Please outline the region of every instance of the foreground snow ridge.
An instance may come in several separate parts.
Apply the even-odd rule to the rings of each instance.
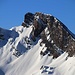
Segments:
[[[62,48],[57,44],[59,43],[55,43],[55,40],[51,37],[52,35],[49,30],[47,24],[42,20],[41,20],[39,15],[38,14],[36,15],[30,13],[30,14],[25,15],[25,19],[26,19],[24,23],[22,23],[22,26],[20,26],[14,27],[9,30],[4,29],[0,28],[0,75],[75,75],[75,58],[74,54],[71,54],[72,55],[71,57],[69,52],[70,51],[62,50]],[[72,34],[72,35],[71,39],[75,42],[74,36],[71,32],[69,31],[66,32],[71,34],[70,35]],[[68,46],[68,43],[67,45],[65,41],[65,46],[63,47],[67,46],[66,47]],[[53,22],[55,22],[59,21],[55,18],[55,21]],[[39,29],[38,30],[40,29],[37,34],[36,32],[38,31],[35,30]],[[33,21],[34,18],[32,17],[35,17],[35,21]],[[39,27],[37,28],[38,25],[39,23],[40,27]],[[47,14],[46,16],[42,15],[45,17],[49,15]],[[54,49],[53,51],[49,49]],[[60,30],[60,26],[58,26],[59,28]],[[47,42],[49,43],[47,46]],[[73,48],[74,50],[74,46],[72,46]],[[58,41],[60,39],[59,37]],[[55,39],[57,40],[56,37]],[[75,44],[70,44],[73,45]],[[50,16],[52,16],[51,14]],[[44,19],[46,18],[42,18]],[[53,19],[52,17],[51,19]],[[37,21],[38,23],[37,25]],[[48,17],[47,18],[48,20]],[[55,53],[52,53],[53,52]]]

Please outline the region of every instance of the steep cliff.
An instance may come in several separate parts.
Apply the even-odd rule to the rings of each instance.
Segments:
[[[26,26],[27,27],[31,25],[33,25],[33,29],[31,35],[33,37],[31,37],[33,40],[37,37],[39,36],[42,40],[41,44],[42,43],[44,43],[47,48],[47,49],[44,53],[42,50],[40,54],[44,55],[48,53],[49,53],[50,56],[51,54],[55,57],[57,57],[62,54],[62,53],[66,51],[67,53],[68,51],[69,56],[73,56],[75,53],[75,36],[62,22],[53,16],[48,14],[44,14],[39,12],[37,12],[34,14],[33,14],[29,12],[26,14],[25,15],[24,22],[21,24],[25,27]]]

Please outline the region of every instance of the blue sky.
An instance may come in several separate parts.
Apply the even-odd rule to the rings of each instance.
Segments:
[[[24,15],[25,13],[30,12],[34,13],[37,12],[41,12],[49,14],[51,14],[56,17],[60,20],[74,33],[75,33],[75,1],[73,0],[0,0],[0,27],[4,28],[9,29],[12,27],[21,25],[22,21],[23,23]]]

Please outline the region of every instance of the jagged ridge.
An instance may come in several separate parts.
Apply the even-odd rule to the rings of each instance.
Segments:
[[[69,53],[69,56],[73,56],[75,53],[75,36],[63,23],[53,16],[51,15],[41,13],[37,12],[34,14],[28,12],[25,16],[24,21],[22,24],[22,26],[27,27],[30,25],[33,25],[33,30],[31,34],[33,40],[35,41],[36,37],[39,36],[40,36],[41,40],[42,38],[42,43],[45,43],[45,45],[47,48],[48,49],[44,52],[41,51],[40,55],[41,54],[46,55],[44,54],[50,53],[55,57],[57,57],[62,54],[62,53],[66,51],[67,52]]]

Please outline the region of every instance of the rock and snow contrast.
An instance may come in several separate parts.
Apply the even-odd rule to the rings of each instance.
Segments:
[[[11,28],[10,30],[5,30],[7,29],[0,28],[0,75],[75,75],[75,36],[63,23],[53,16],[48,14],[45,14],[37,12],[34,14],[33,14],[29,12],[24,16],[24,21],[21,26]]]

